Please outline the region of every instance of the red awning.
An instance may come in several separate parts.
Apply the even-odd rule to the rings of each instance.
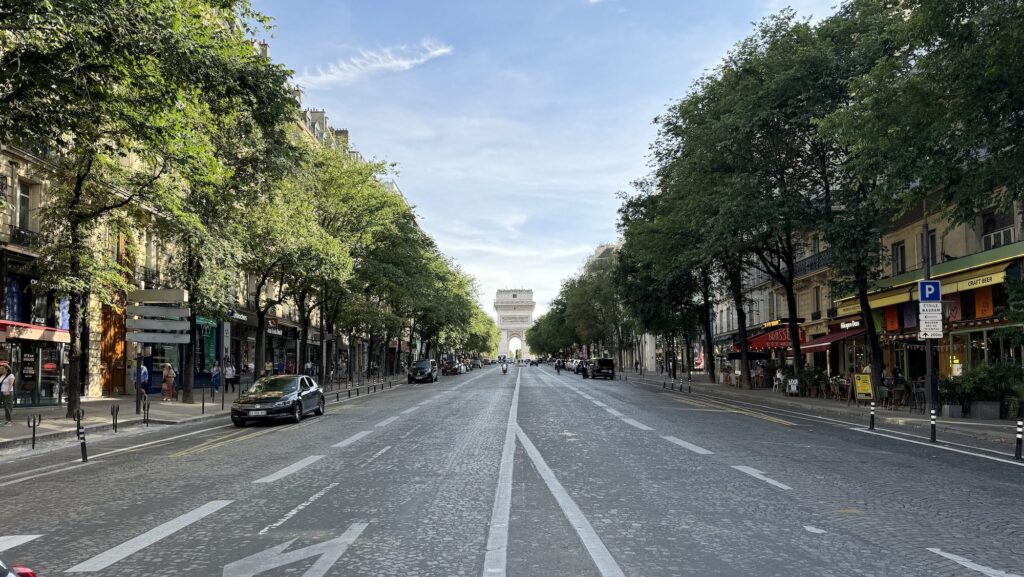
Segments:
[[[825,351],[829,350],[832,343],[858,336],[864,332],[865,328],[852,328],[850,329],[837,331],[817,338],[809,342],[805,345],[801,347],[801,353],[812,353]]]
[[[762,350],[785,349],[790,348],[789,327],[783,327],[748,339],[748,348],[751,350]],[[799,339],[801,344],[805,341],[806,337],[803,329],[799,329]],[[736,351],[741,350],[738,344],[733,346]]]
[[[70,343],[69,331],[68,330],[7,320],[0,320],[0,342],[13,338],[64,343]]]

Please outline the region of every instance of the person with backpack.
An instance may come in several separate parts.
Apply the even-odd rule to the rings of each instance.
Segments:
[[[0,404],[2,404],[4,411],[5,420],[2,426],[12,426],[13,422],[12,420],[13,404],[15,385],[15,379],[8,361],[0,361],[0,370],[3,374],[0,378]]]

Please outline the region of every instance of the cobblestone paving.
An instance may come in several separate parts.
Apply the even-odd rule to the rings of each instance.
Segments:
[[[957,559],[1014,575],[1024,575],[1024,467],[875,436],[834,425],[758,410],[734,410],[698,395],[683,397],[619,381],[593,381],[541,367],[523,367],[504,375],[494,367],[424,385],[404,386],[375,396],[332,405],[325,417],[310,417],[298,425],[252,426],[240,430],[216,421],[103,438],[89,447],[94,460],[78,466],[76,446],[0,462],[0,490],[6,495],[0,514],[0,536],[40,535],[3,553],[50,576],[95,559],[114,559],[94,576],[251,575],[244,559],[260,559],[269,575],[340,576],[481,576],[490,526],[509,412],[519,374],[518,423],[566,494],[559,500],[543,477],[539,463],[517,442],[513,460],[506,575],[523,577],[623,575],[642,577],[687,575],[814,576],[983,576]],[[591,538],[563,508],[570,498],[593,530]],[[151,542],[139,542],[179,516],[189,521]],[[304,467],[269,483],[252,483],[305,460]],[[596,538],[614,560],[601,565],[589,539]],[[208,514],[193,513],[218,500],[230,502]],[[347,548],[329,549],[345,534],[356,535]],[[369,431],[345,448],[332,446],[364,431]]]

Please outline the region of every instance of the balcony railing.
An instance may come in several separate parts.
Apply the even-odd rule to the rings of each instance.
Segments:
[[[982,240],[983,250],[990,250],[1005,245],[1010,244],[1014,242],[1014,234],[1013,225],[999,230],[983,235]]]
[[[794,272],[796,277],[801,277],[818,271],[826,268],[831,264],[832,251],[827,249],[805,258],[798,261],[794,264]]]
[[[10,243],[27,247],[34,246],[39,234],[35,231],[34,231],[14,225],[10,225]]]
[[[838,308],[836,307],[831,307],[827,309],[826,314],[827,318],[830,319],[836,318],[838,315]]]

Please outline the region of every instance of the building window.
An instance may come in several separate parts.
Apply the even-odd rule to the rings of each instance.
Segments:
[[[893,275],[898,275],[906,272],[906,249],[905,242],[902,241],[891,244],[892,267]]]
[[[812,255],[816,254],[820,252],[820,239],[818,235],[814,235],[812,239]]]
[[[18,205],[18,216],[17,227],[24,229],[29,229],[31,219],[30,214],[32,191],[32,185],[26,182],[20,180],[19,184]]]
[[[928,235],[929,253],[928,253],[930,261],[929,262],[933,265],[937,263],[938,247],[936,231],[934,229],[929,231]]]
[[[1014,228],[1013,215],[1005,215],[992,212],[985,214],[982,218],[982,242],[983,250],[990,250],[1014,242]]]
[[[821,312],[821,286],[815,286],[813,290],[813,303],[814,307],[813,312],[817,313]]]

